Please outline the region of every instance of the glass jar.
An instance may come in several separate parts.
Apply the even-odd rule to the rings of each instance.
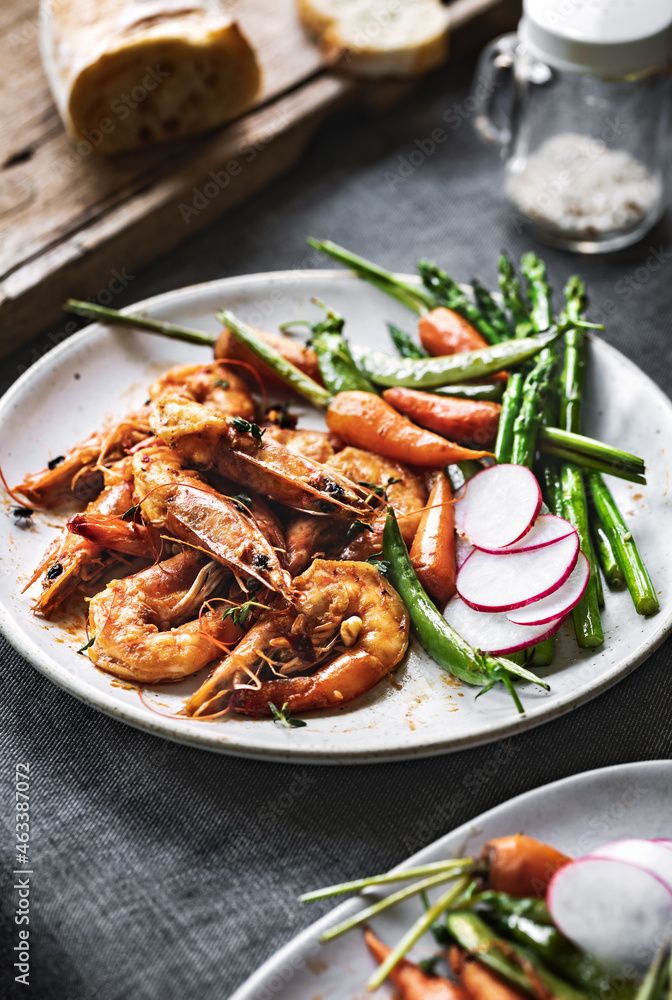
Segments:
[[[669,141],[670,56],[672,51],[672,0],[526,0],[518,32],[496,40],[482,54],[477,73],[477,93],[482,94],[475,125],[486,139],[500,143],[505,155],[505,192],[514,209],[514,221],[520,230],[528,227],[542,242],[587,254],[615,250],[638,241],[658,220],[665,209],[666,166]],[[507,109],[499,93],[506,76],[511,76]]]

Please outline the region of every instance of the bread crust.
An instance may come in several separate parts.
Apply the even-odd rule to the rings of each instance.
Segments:
[[[249,107],[259,90],[261,76],[255,53],[240,29],[216,0],[194,0],[182,4],[177,0],[42,0],[41,39],[42,58],[55,101],[69,136],[86,141],[104,154],[132,149],[210,129],[236,117]]]
[[[318,39],[326,60],[356,75],[371,77],[412,77],[421,75],[441,65],[448,57],[449,14],[439,0],[333,0],[297,0],[298,14],[306,30]]]

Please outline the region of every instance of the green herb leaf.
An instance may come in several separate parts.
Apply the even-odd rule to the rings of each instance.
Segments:
[[[92,636],[87,642],[87,643],[77,650],[77,654],[82,654],[94,644],[96,636]]]
[[[261,445],[265,429],[261,429],[258,424],[250,422],[240,417],[233,417],[231,420],[232,425],[239,431],[245,433],[250,433],[257,442]]]
[[[308,724],[300,719],[292,717],[288,711],[288,702],[284,703],[281,709],[277,708],[274,703],[270,702],[268,704],[275,722],[279,722],[287,728],[297,728],[304,727]]]
[[[231,616],[234,626],[243,626],[257,602],[249,601],[239,606],[230,607],[223,612],[222,617],[222,621]]]
[[[125,521],[132,520],[137,512],[141,507],[137,504],[130,507],[121,515],[121,519]]]
[[[377,484],[372,483],[365,481],[360,481],[359,485],[364,487],[377,496],[386,500],[387,500],[385,488]]]
[[[349,541],[362,532],[366,530],[370,532],[374,532],[372,526],[358,519],[355,519],[348,528],[346,535],[346,540]]]
[[[216,387],[220,387],[223,389],[229,389],[229,383],[226,379],[219,378],[212,384]]]
[[[249,495],[242,493],[235,494],[229,497],[229,498],[236,508],[242,513],[247,516],[251,516],[251,510],[249,509],[252,503],[252,499]]]
[[[367,558],[366,562],[376,567],[383,576],[389,576],[391,566],[390,562],[382,558],[382,553],[376,553]]]

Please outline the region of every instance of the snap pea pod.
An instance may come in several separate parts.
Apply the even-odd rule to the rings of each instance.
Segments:
[[[217,312],[216,319],[225,326],[247,347],[276,373],[292,389],[318,407],[323,409],[327,407],[333,395],[328,389],[321,386],[259,338],[249,326],[241,321],[229,310]]]
[[[590,519],[593,532],[594,549],[599,559],[602,571],[609,587],[614,590],[623,590],[626,585],[624,574],[611,541],[593,508],[590,514]]]
[[[575,986],[620,1000],[633,1000],[635,991],[620,979],[612,982],[606,970],[590,955],[577,947],[561,934],[553,924],[544,901],[539,899],[516,899],[505,894],[487,891],[472,898],[472,903],[485,921],[504,937],[508,937],[528,948],[546,963],[550,970],[561,974]]]
[[[500,340],[508,340],[514,336],[514,332],[510,325],[506,314],[490,292],[475,278],[471,281],[475,300],[482,317],[487,320],[498,333]]]
[[[523,393],[524,377],[522,373],[516,371],[509,378],[506,390],[503,398],[495,447],[495,456],[498,463],[510,463],[512,454],[514,434],[514,428],[521,403]]]
[[[659,601],[649,574],[639,552],[635,541],[600,473],[588,473],[588,481],[593,501],[603,527],[612,545],[623,571],[637,613],[643,615],[655,614],[659,609]]]
[[[422,389],[481,379],[507,368],[515,366],[538,354],[560,334],[555,331],[532,338],[507,341],[477,350],[462,352],[452,355],[422,359],[398,358],[353,346],[353,354],[357,363],[374,384],[385,386],[401,386]]]
[[[512,676],[535,682],[547,690],[549,686],[523,667],[508,660],[475,650],[449,625],[423,589],[412,566],[406,546],[399,530],[394,511],[389,506],[383,536],[384,557],[390,565],[389,576],[407,608],[418,639],[426,650],[441,667],[468,684],[483,686],[483,690],[489,690],[500,681],[506,686],[521,714],[523,710],[512,683]]]
[[[496,344],[500,342],[501,338],[495,326],[468,297],[460,285],[445,272],[432,262],[421,260],[418,264],[418,271],[423,283],[434,299],[436,306],[443,306],[457,312],[472,324],[490,344]]]
[[[341,333],[324,330],[312,333],[311,344],[317,356],[318,365],[325,387],[334,395],[340,392],[357,390],[377,393],[377,389],[359,370],[352,356],[348,342]]]
[[[396,349],[401,357],[410,358],[425,358],[429,356],[427,352],[411,338],[411,336],[393,324],[388,323],[388,328],[392,340]]]
[[[459,945],[483,964],[519,988],[536,995],[535,985],[526,969],[532,969],[534,978],[540,982],[555,1000],[588,1000],[587,993],[562,979],[549,969],[543,961],[529,949],[500,939],[475,912],[450,912],[446,919],[447,928]]]

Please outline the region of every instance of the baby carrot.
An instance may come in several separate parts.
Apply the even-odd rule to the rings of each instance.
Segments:
[[[427,592],[442,609],[455,592],[455,521],[451,487],[447,476],[443,471],[439,471],[429,497],[427,508],[423,514],[410,551],[411,562],[422,585]]]
[[[468,992],[472,1000],[526,1000],[526,994],[516,988],[477,960],[455,946],[451,946],[449,953],[449,960],[452,971],[459,979]]]
[[[491,453],[484,451],[472,451],[419,427],[403,416],[381,398],[370,393],[359,391],[340,392],[330,403],[326,415],[327,427],[347,444],[367,450],[391,459],[419,466],[438,468],[467,459],[479,458]]]
[[[453,310],[445,307],[439,307],[428,312],[419,319],[418,326],[418,332],[422,345],[429,354],[434,356],[446,355],[488,347],[488,342],[469,321]]]
[[[467,1000],[467,995],[463,989],[444,977],[428,975],[412,962],[403,958],[391,972],[389,978],[403,1000]],[[380,964],[387,958],[391,951],[370,929],[365,934],[365,941],[374,958]]]
[[[316,352],[283,335],[269,333],[252,327],[257,336],[280,355],[321,385],[322,381]],[[225,326],[215,343],[214,354],[215,359],[229,358],[247,363],[255,369],[266,384],[285,388],[286,384],[272,369],[261,360]],[[239,375],[246,377],[245,369],[241,368]]]
[[[481,857],[488,865],[487,887],[496,891],[503,892],[515,897],[523,897],[544,896],[552,877],[558,869],[571,862],[571,858],[561,853],[551,846],[521,834],[491,840],[482,848]]]
[[[453,398],[449,396],[441,396],[402,387],[394,387],[383,391],[383,399],[418,424],[461,444],[492,448],[495,442],[502,406],[497,403]]]

